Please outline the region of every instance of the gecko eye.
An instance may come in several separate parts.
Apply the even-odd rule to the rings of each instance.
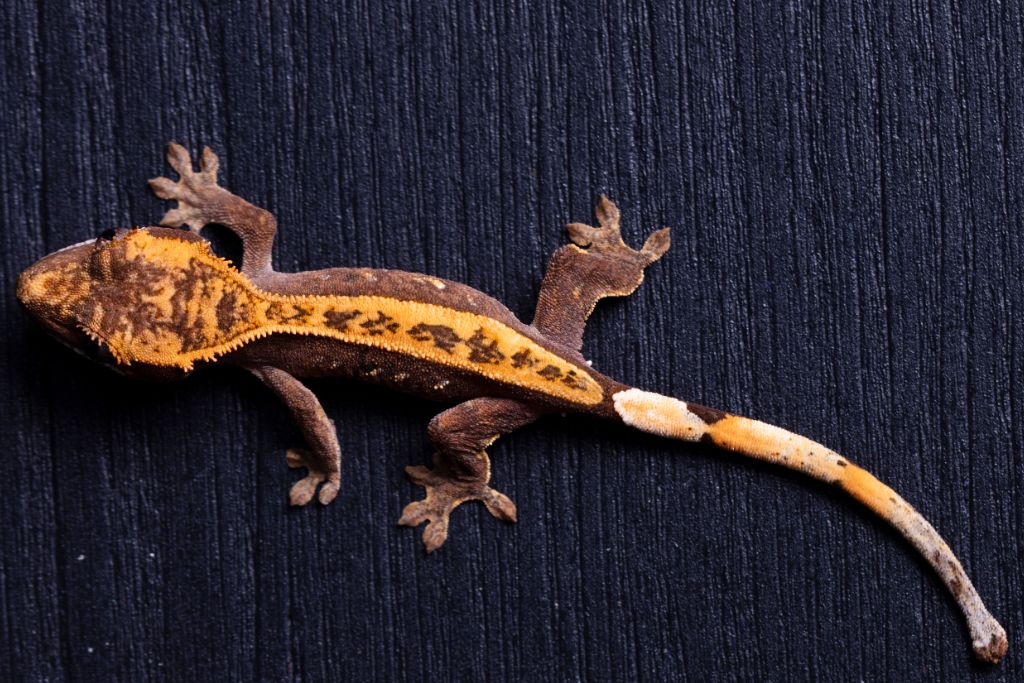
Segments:
[[[97,235],[98,238],[107,241],[112,241],[116,233],[116,229],[109,229],[102,232]]]

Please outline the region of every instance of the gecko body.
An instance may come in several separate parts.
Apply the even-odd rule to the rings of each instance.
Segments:
[[[218,157],[205,148],[198,172],[184,148],[171,143],[167,158],[181,180],[157,178],[149,182],[160,197],[179,201],[158,226],[106,232],[96,239],[54,252],[27,269],[18,280],[17,298],[60,341],[128,375],[173,380],[211,364],[235,365],[252,372],[285,402],[309,446],[287,451],[288,465],[308,471],[289,491],[292,505],[333,501],[340,485],[340,449],[334,425],[300,377],[340,377],[377,383],[423,397],[455,404],[432,419],[427,434],[435,449],[434,468],[408,467],[409,478],[426,489],[426,498],[407,505],[398,523],[414,527],[427,522],[422,539],[430,552],[447,540],[450,513],[464,501],[479,500],[498,518],[515,522],[517,509],[509,498],[491,487],[488,447],[499,437],[552,412],[589,414],[677,440],[698,441],[795,469],[843,489],[898,529],[935,569],[965,613],[976,657],[997,662],[1008,649],[1004,630],[988,612],[955,555],[929,523],[890,488],[842,456],[809,439],[765,423],[633,388],[593,370],[581,354],[584,323],[600,298],[629,295],[641,283],[645,269],[669,249],[668,228],[653,233],[638,251],[621,241],[618,208],[604,197],[597,207],[598,227],[569,223],[570,244],[557,250],[549,263],[532,323],[521,322],[498,301],[468,286],[430,276],[391,270],[344,268],[281,274],[271,267],[271,249],[276,230],[275,217],[217,185]],[[216,255],[198,231],[211,222],[225,225],[242,239],[243,251],[240,268]]]

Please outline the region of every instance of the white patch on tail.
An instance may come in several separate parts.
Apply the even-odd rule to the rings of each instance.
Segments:
[[[645,432],[687,441],[697,441],[708,431],[708,425],[699,417],[689,410],[685,402],[672,398],[634,388],[614,394],[612,398],[616,412],[626,424]]]

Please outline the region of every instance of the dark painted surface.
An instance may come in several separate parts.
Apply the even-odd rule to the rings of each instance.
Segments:
[[[0,302],[3,327],[0,440],[0,676],[3,680],[654,679],[1019,679],[1024,673],[1020,562],[1024,527],[1024,225],[1024,22],[1014,2],[958,10],[949,2],[910,2],[891,9],[788,2],[784,7],[686,3],[457,3],[458,9],[424,3],[240,3],[217,8],[7,0],[0,7]],[[288,510],[284,451],[299,435],[271,394],[242,372],[212,372],[178,385],[132,385],[44,340],[14,303],[13,279],[36,257],[110,227],[155,221],[164,209],[143,181],[166,171],[161,146],[171,139],[221,150],[228,186],[276,212],[281,226],[275,265],[287,271],[346,263],[424,271],[476,285],[528,318],[547,255],[563,242],[562,223],[587,219],[601,191],[619,201],[631,239],[671,224],[675,245],[632,299],[601,306],[588,330],[586,352],[603,371],[641,386],[769,420],[824,441],[874,471],[924,512],[950,542],[1010,637],[1010,655],[999,668],[974,666],[955,605],[905,543],[867,513],[797,475],[579,419],[548,419],[496,444],[495,483],[519,504],[519,525],[499,524],[477,504],[458,510],[448,546],[426,558],[417,533],[394,526],[404,504],[416,494],[401,466],[429,460],[423,430],[436,407],[366,388],[326,383],[314,385],[342,434],[344,488],[331,507]]]

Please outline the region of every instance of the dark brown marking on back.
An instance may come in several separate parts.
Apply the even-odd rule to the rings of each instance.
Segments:
[[[346,331],[348,327],[348,322],[362,314],[360,310],[329,310],[324,313],[324,321],[326,326],[341,331]]]
[[[295,303],[287,302],[272,302],[268,308],[267,313],[267,318],[277,323],[286,324],[301,324],[307,322],[311,313],[311,309]]]
[[[475,333],[468,339],[463,341],[470,349],[469,361],[482,363],[499,364],[506,356],[498,350],[498,341],[493,339],[488,339],[484,334],[482,329],[477,329]]]
[[[550,381],[560,378],[562,375],[561,370],[557,367],[553,365],[546,365],[542,370],[538,371],[538,375]]]
[[[418,341],[425,341],[432,340],[435,347],[442,349],[448,353],[452,353],[456,345],[463,340],[452,328],[444,325],[434,325],[423,323],[419,323],[408,330],[409,336]]]
[[[383,335],[386,332],[393,334],[399,329],[400,325],[391,317],[378,310],[378,317],[374,319],[369,319],[360,324],[360,327],[364,328],[370,336],[375,336]]]
[[[687,409],[707,424],[711,425],[720,420],[728,416],[728,413],[717,409],[708,407],[693,403],[687,403]]]
[[[297,323],[307,321],[311,313],[311,309],[296,304],[294,307],[294,313],[283,320],[286,322],[295,322]]]
[[[234,291],[229,290],[225,292],[216,305],[216,316],[218,327],[223,331],[228,332],[239,320],[239,299],[237,295]]]
[[[511,356],[511,362],[513,367],[518,369],[527,366],[531,367],[537,363],[537,361],[533,357],[529,349],[522,349]]]
[[[578,376],[577,372],[574,370],[569,370],[567,374],[561,379],[562,383],[570,387],[578,389],[583,388],[584,385]]]

